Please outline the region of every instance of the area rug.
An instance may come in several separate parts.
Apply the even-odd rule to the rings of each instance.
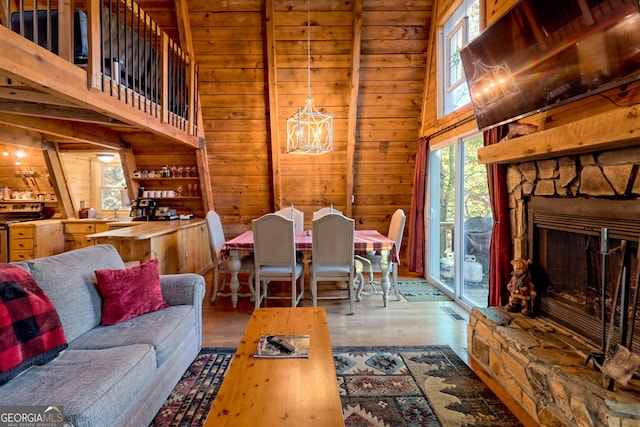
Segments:
[[[398,289],[400,293],[407,301],[412,302],[437,301],[449,301],[452,299],[425,280],[417,279],[419,280],[398,280]]]
[[[345,423],[345,427],[396,427],[475,426],[490,427],[494,426],[513,427],[522,425],[488,388],[448,346],[411,346],[407,347],[335,347],[333,352]],[[180,426],[199,426],[203,424],[235,351],[227,348],[203,350],[184,375],[151,424],[157,427]]]

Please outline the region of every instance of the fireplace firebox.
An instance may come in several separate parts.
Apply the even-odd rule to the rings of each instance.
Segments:
[[[616,343],[620,341],[620,332],[631,343],[634,351],[640,353],[640,338],[633,340],[633,334],[640,326],[634,307],[638,302],[634,301],[638,280],[638,242],[640,238],[640,203],[636,200],[558,198],[532,197],[528,203],[528,233],[529,253],[533,261],[531,275],[539,295],[538,312],[605,348],[605,341]],[[622,305],[626,307],[628,322],[620,322],[620,309]],[[618,310],[614,318],[612,336],[610,331],[612,310]],[[626,248],[623,252],[623,240]]]

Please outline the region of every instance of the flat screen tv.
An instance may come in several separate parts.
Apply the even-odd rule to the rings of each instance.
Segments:
[[[521,0],[503,16],[462,49],[460,53],[478,126],[483,130],[528,116],[574,100],[640,79],[640,0]]]

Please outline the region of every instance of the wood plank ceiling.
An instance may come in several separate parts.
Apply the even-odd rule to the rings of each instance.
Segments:
[[[310,2],[310,91],[318,109],[334,115],[334,152],[319,156],[286,155],[286,119],[303,106],[307,95],[307,1],[291,0],[176,0],[178,7],[186,1],[194,56],[199,66],[199,87],[215,209],[221,214],[227,235],[236,235],[251,227],[251,219],[291,203],[305,212],[305,222],[310,227],[312,211],[330,204],[356,219],[358,228],[374,228],[386,233],[391,215],[398,206],[408,212],[410,207],[416,146],[419,134],[427,52],[434,0],[330,0]],[[172,2],[157,0],[140,0],[140,4],[170,36],[179,39],[178,23]]]

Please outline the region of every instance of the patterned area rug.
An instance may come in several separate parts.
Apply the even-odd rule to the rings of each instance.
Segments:
[[[487,387],[448,346],[406,347],[336,347],[333,352],[346,427],[391,427],[480,426],[487,427],[496,426],[513,427],[522,425]],[[202,426],[233,356],[234,349],[220,349],[204,349],[184,375],[155,418],[151,426],[163,427],[172,426]]]
[[[199,426],[203,425],[235,352],[234,348],[204,348],[192,363],[165,402],[163,406],[156,415],[150,426],[166,427],[171,426]]]
[[[426,281],[419,279],[417,280],[398,280],[398,289],[401,294],[407,301],[412,302],[439,301],[448,301],[452,300],[448,296]]]

